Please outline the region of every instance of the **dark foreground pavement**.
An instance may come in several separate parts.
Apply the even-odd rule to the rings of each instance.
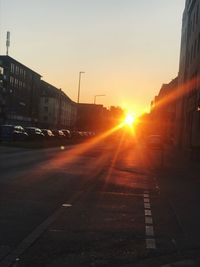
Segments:
[[[143,147],[125,142],[117,142],[110,139],[92,147],[82,144],[79,149],[71,148],[66,151],[56,151],[42,152],[42,156],[34,152],[34,161],[31,156],[31,152],[15,152],[13,159],[13,165],[17,154],[29,156],[29,171],[20,160],[20,167],[15,166],[17,175],[13,174],[12,167],[10,171],[4,166],[4,175],[1,179],[1,213],[0,217],[1,251],[1,259],[0,266],[68,266],[72,267],[77,266],[85,267],[94,266],[100,267],[115,266],[142,266],[199,266],[200,238],[198,208],[200,203],[198,178],[195,174],[196,170],[192,172],[191,167],[187,167],[187,172],[193,173],[193,178],[187,179],[186,171],[181,166],[181,161],[178,167],[172,164],[173,160],[165,160],[165,166],[161,169],[161,156],[159,151],[149,152]],[[172,265],[173,261],[179,263]]]

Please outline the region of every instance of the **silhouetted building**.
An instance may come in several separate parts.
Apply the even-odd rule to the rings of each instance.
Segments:
[[[137,121],[137,125],[136,130],[135,128],[137,134],[137,138],[145,140],[148,136],[156,133],[155,117],[152,112],[150,113],[145,113],[140,116]]]
[[[41,93],[40,100],[39,117],[40,127],[45,128],[57,128],[58,123],[59,109],[59,94],[58,89],[51,85],[43,81],[41,81],[41,85],[40,92]]]
[[[63,91],[44,81],[41,81],[40,96],[40,114],[39,119],[40,127],[45,128],[55,128],[62,129],[60,128],[75,129],[76,119],[77,107],[76,103],[71,100]]]
[[[109,115],[109,120],[110,128],[112,127],[116,127],[114,126],[119,125],[124,118],[124,111],[121,107],[111,106],[109,110],[108,117]]]
[[[112,128],[120,124],[122,119],[124,115],[124,111],[119,107],[115,107],[113,106],[108,109],[104,107],[101,105],[94,104],[80,103],[79,105],[78,103],[77,120],[77,126],[78,130],[85,131],[93,131],[98,132],[107,130]]]
[[[177,111],[176,126],[177,124],[176,132],[177,144],[187,149],[200,148],[200,78],[200,33],[200,0],[187,0],[185,5],[185,9],[183,14],[181,46],[180,59],[178,80],[179,86],[179,94],[177,107]]]
[[[151,105],[152,123],[153,133],[156,134],[160,134],[163,138],[165,141],[169,141],[170,139],[174,138],[175,132],[175,125],[176,107],[177,99],[173,96],[176,92],[178,85],[178,77],[174,78],[171,82],[167,84],[163,84],[159,92],[158,97],[157,95]]]
[[[77,108],[77,104],[70,99],[60,88],[59,91],[59,120],[58,124],[60,127],[61,128],[75,129],[76,125]]]
[[[4,87],[4,107],[5,123],[9,123],[25,125],[38,125],[39,109],[40,83],[41,75],[30,69],[26,66],[17,61],[9,56],[0,56],[0,60],[4,71],[5,79],[3,89]]]
[[[78,105],[77,114],[77,126],[78,130],[85,131],[100,131],[104,129],[105,109],[103,106],[104,105],[90,104],[84,103],[80,103],[76,105]]]
[[[4,88],[5,84],[6,76],[5,77],[3,65],[1,61],[0,62],[0,124],[4,124],[6,119],[5,108],[5,86]]]

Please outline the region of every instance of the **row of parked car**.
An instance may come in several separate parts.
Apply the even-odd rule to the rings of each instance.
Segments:
[[[60,140],[76,138],[85,138],[94,136],[96,134],[93,132],[71,131],[67,129],[60,129],[62,130],[54,129],[42,129],[35,127],[24,127],[17,125],[1,125],[0,128],[0,140],[3,141],[25,141],[30,140],[28,141],[45,140]]]

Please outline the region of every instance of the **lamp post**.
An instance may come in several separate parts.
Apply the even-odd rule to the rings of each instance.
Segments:
[[[78,90],[78,96],[77,103],[79,103],[80,97],[80,92],[81,78],[81,74],[82,74],[86,73],[82,71],[79,72],[79,77]]]
[[[94,104],[96,104],[96,98],[99,97],[103,97],[107,95],[95,95],[94,98]]]

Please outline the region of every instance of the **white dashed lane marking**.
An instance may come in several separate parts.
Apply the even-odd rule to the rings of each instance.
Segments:
[[[152,216],[151,210],[145,209],[145,216]]]
[[[70,204],[64,203],[63,202],[62,207],[72,207],[72,205]]]
[[[151,208],[150,203],[144,203],[144,208],[146,209],[150,209]]]
[[[144,205],[145,221],[145,225],[146,243],[146,248],[149,249],[156,249],[156,244],[154,236],[154,231],[152,215],[150,200],[150,196],[149,191],[145,190],[143,195],[144,197]]]
[[[145,220],[145,224],[147,225],[151,224],[149,225],[153,224],[153,220],[152,217],[147,217],[146,215]]]
[[[154,237],[153,239],[146,239],[146,248],[149,249],[156,249],[156,245]]]
[[[146,236],[152,236],[150,237],[154,236],[154,231],[153,226],[147,225],[146,226]]]

